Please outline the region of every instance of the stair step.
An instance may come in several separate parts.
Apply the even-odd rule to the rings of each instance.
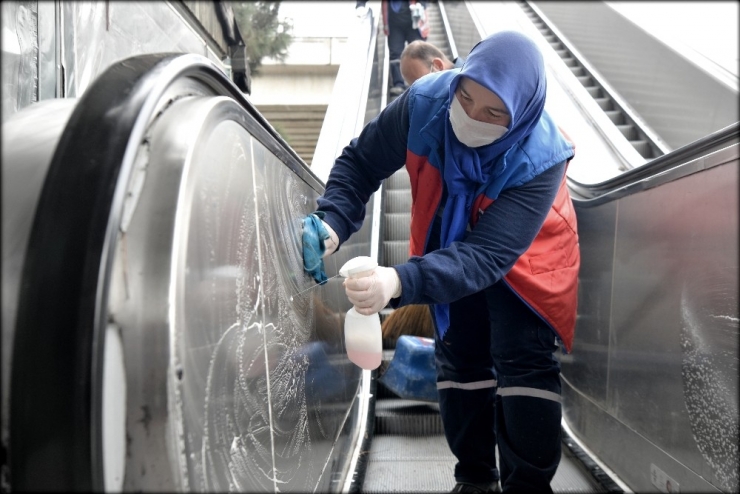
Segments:
[[[385,213],[384,217],[383,228],[384,239],[388,241],[403,241],[407,242],[409,238],[411,214],[408,212],[404,213]]]
[[[411,188],[410,183],[410,178],[406,169],[404,165],[404,167],[395,172],[392,176],[386,179],[386,184],[387,190],[406,189],[410,191]]]
[[[439,408],[437,404],[418,401],[405,400],[398,398],[394,399],[390,398],[376,401],[374,434],[399,434],[417,436],[442,435],[444,431],[439,413]]]
[[[396,240],[392,241],[384,241],[382,246],[383,258],[382,266],[392,266],[406,262],[409,258],[409,241]]]
[[[398,190],[386,190],[384,194],[384,209],[386,213],[410,213],[411,209],[412,200],[410,191],[408,190],[396,189]]]

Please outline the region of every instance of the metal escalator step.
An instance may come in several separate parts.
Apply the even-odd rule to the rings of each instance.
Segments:
[[[395,399],[399,398],[390,390],[379,382],[376,388],[376,399],[378,400]]]
[[[398,240],[396,241],[387,241],[383,242],[383,256],[385,266],[392,266],[406,262],[409,258],[409,240],[403,241]]]
[[[369,454],[366,474],[361,490],[362,494],[387,494],[392,493],[425,494],[444,493],[449,492],[455,486],[454,469],[457,460],[450,451],[444,436],[397,436],[381,435],[373,438],[372,449]]]
[[[574,75],[578,77],[579,76],[583,76],[587,75],[587,74],[584,68],[580,66],[576,66],[574,67],[570,67],[571,70]]]
[[[632,124],[624,124],[622,125],[617,125],[617,127],[628,140],[636,140],[638,137],[637,132],[635,128]]]
[[[647,159],[654,158],[654,154],[652,149],[648,141],[644,140],[631,140],[630,143],[638,152],[642,156]]]
[[[389,190],[404,189],[411,189],[410,183],[410,179],[405,167],[403,167],[397,171],[390,177],[386,181],[386,185]]]
[[[374,434],[399,434],[417,436],[442,435],[444,431],[439,413],[439,408],[437,404],[416,401],[397,399],[384,399],[376,401],[375,414],[375,423]]]
[[[600,98],[595,98],[595,101],[598,103],[602,110],[608,111],[614,109],[614,104],[612,99],[607,97],[604,97]]]
[[[595,86],[591,86],[593,87],[586,87],[586,89],[593,98],[596,98],[603,97],[603,92],[601,87]]]
[[[615,125],[621,125],[625,124],[625,118],[623,112],[619,110],[610,110],[605,112],[607,115]]]
[[[410,215],[412,200],[410,190],[400,189],[395,190],[386,190],[384,194],[384,210],[386,214],[393,213],[409,213]]]
[[[387,213],[384,215],[383,232],[383,239],[386,241],[408,241],[410,230],[410,221],[411,215],[408,213]]]
[[[586,76],[582,76],[576,77],[579,81],[584,87],[588,87],[592,85],[595,81],[593,79],[590,75],[584,75]]]
[[[562,57],[564,57],[563,60],[568,67],[577,67],[578,65],[578,60],[577,60],[569,55],[571,54],[566,50],[562,50],[565,51],[565,55],[561,55],[559,51],[558,54]]]

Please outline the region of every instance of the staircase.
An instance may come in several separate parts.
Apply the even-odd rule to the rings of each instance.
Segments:
[[[305,162],[310,166],[328,105],[257,105],[257,109],[270,123]]]

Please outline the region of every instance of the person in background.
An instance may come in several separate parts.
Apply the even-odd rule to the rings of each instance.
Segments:
[[[436,46],[428,42],[421,40],[410,42],[403,50],[400,57],[400,70],[403,78],[408,86],[424,75],[454,68],[462,68],[464,61],[463,57],[457,57],[454,61],[450,61],[448,57]]]
[[[366,203],[384,180],[406,164],[412,188],[413,212],[410,228],[410,258],[404,264],[378,268],[368,277],[344,280],[345,292],[359,314],[374,315],[389,304],[393,309],[415,303],[431,305],[435,329],[435,354],[440,413],[449,447],[456,457],[454,492],[499,492],[499,482],[504,492],[552,492],[550,484],[561,458],[560,364],[554,352],[561,346],[566,353],[572,349],[577,306],[577,283],[580,260],[576,218],[564,175],[574,150],[545,110],[546,76],[543,58],[534,41],[517,31],[502,31],[486,37],[474,46],[462,68],[433,73],[417,81],[366,125],[335,160],[323,195],[317,199],[317,211],[305,217],[320,227],[318,250],[324,258],[337,250],[364,223]],[[497,469],[496,444],[501,458]]]
[[[429,33],[429,25],[426,15],[427,1],[403,0],[381,0],[384,33],[387,37],[389,54],[391,82],[390,95],[396,96],[402,93],[406,88],[400,69],[400,60],[401,54],[407,42],[412,42],[416,40],[426,40]],[[366,10],[366,1],[358,0],[356,6],[358,16],[363,15]]]

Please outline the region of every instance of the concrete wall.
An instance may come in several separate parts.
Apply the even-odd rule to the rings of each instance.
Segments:
[[[252,93],[249,99],[256,105],[327,105],[330,99],[337,73],[345,51],[347,38],[342,37],[296,37],[290,46],[288,55],[284,63],[269,59],[264,61],[257,74],[252,74]]]

